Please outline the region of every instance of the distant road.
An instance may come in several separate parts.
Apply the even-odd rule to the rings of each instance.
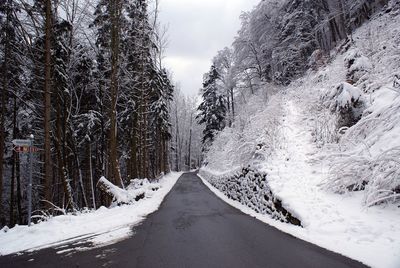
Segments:
[[[42,268],[47,267],[55,268],[68,267],[141,267],[145,268],[172,267],[230,268],[239,267],[249,268],[258,267],[273,267],[303,268],[319,267],[323,268],[358,267],[366,267],[360,263],[303,241],[281,232],[245,214],[223,202],[208,189],[194,173],[188,173],[183,175],[166,198],[158,211],[150,215],[141,225],[134,228],[135,235],[121,242],[105,247],[72,254],[57,254],[57,249],[46,249],[34,253],[17,256],[6,256],[0,257],[0,267],[21,267],[25,268],[38,267]]]

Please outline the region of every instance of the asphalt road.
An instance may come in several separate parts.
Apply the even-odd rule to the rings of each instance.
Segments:
[[[37,267],[53,267],[57,268],[66,267],[142,267],[146,268],[169,267],[216,267],[220,268],[227,267],[231,268],[238,267],[250,268],[255,267],[293,267],[297,268],[308,267],[338,268],[343,267],[365,267],[360,263],[298,239],[284,233],[242,213],[238,210],[228,205],[215,196],[201,181],[193,172],[183,175],[166,198],[158,211],[152,214],[140,225],[134,228],[135,235],[121,242],[101,248],[70,254],[57,254],[58,249],[47,249],[28,254],[17,256],[6,256],[0,257],[0,267],[22,267],[26,268]]]

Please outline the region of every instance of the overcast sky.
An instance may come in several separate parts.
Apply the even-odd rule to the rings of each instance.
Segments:
[[[165,64],[173,73],[174,80],[180,84],[183,92],[187,95],[195,95],[201,87],[203,74],[209,70],[212,58],[216,55],[217,51],[231,45],[236,34],[240,27],[240,21],[239,17],[242,11],[250,11],[260,0],[160,0],[161,20],[163,24],[169,25],[168,36],[169,41],[166,55]]]

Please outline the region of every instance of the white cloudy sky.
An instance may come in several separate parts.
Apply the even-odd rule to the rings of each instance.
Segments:
[[[161,13],[160,15],[162,23],[169,25],[168,36],[168,45],[165,62],[168,68],[172,70],[174,76],[174,80],[180,84],[183,92],[188,95],[195,95],[202,86],[202,75],[209,70],[212,58],[216,55],[217,51],[222,49],[226,46],[230,46],[236,34],[240,27],[240,21],[239,17],[242,11],[248,11],[261,0],[160,0],[160,7]]]

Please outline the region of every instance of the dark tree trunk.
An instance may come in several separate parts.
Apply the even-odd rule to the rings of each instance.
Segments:
[[[5,44],[4,53],[3,76],[3,85],[1,95],[1,105],[0,112],[1,110],[0,119],[0,226],[5,225],[5,217],[3,207],[3,191],[4,163],[5,138],[6,134],[5,125],[7,96],[8,94],[8,64],[10,52],[10,43],[8,31],[9,31],[10,11],[11,10],[7,9],[6,22]]]
[[[118,82],[119,48],[119,25],[120,13],[119,0],[112,0],[111,7],[111,87],[110,91],[111,99],[111,103],[109,115],[110,117],[109,149],[109,175],[110,179],[113,183],[117,185],[121,185],[122,183],[119,170],[118,157],[117,130],[117,114],[118,86]]]
[[[51,128],[51,65],[51,44],[52,22],[52,9],[51,0],[45,0],[46,7],[45,20],[45,74],[44,97],[44,162],[44,171],[45,193],[45,199],[50,202],[52,201],[51,187],[52,177],[53,176],[52,171],[51,146],[51,134],[50,136]],[[49,208],[49,204],[47,204],[47,208]]]

